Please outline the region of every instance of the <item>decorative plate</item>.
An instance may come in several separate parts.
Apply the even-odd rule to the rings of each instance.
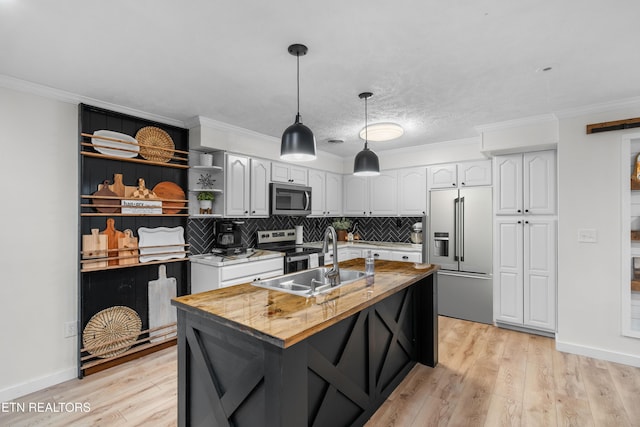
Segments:
[[[184,232],[183,226],[173,227],[162,227],[150,228],[142,227],[138,228],[140,258],[140,262],[147,262],[161,260],[166,260],[176,258],[186,258]]]
[[[89,321],[85,327],[83,333],[83,345],[86,351],[95,356],[102,358],[108,358],[116,356],[126,352],[137,339],[141,331],[142,322],[136,311],[128,307],[122,306],[114,306],[101,311],[94,315]]]
[[[168,162],[173,156],[175,149],[175,145],[169,134],[164,130],[157,127],[148,126],[140,129],[136,134],[136,139],[140,145],[140,155],[145,159],[158,162]]]
[[[131,158],[138,156],[140,148],[136,139],[129,135],[109,130],[99,130],[92,133],[94,136],[91,141],[94,145],[94,149],[100,153],[116,157]],[[100,137],[110,138],[118,140],[120,141],[115,141],[99,138]]]

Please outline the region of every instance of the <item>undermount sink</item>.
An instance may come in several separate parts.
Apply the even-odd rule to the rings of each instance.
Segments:
[[[302,296],[312,296],[338,288],[343,285],[356,281],[365,277],[365,273],[360,271],[340,269],[340,284],[335,286],[330,285],[325,275],[330,269],[326,267],[320,267],[314,269],[306,270],[285,275],[270,279],[258,281],[251,283],[255,286],[289,293]],[[315,283],[315,290],[312,289]]]

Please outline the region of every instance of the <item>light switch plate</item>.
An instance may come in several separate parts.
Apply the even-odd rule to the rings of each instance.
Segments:
[[[578,242],[591,243],[596,243],[597,241],[597,230],[593,229],[579,229],[578,232]]]

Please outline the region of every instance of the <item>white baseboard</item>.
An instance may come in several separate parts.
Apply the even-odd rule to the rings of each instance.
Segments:
[[[73,367],[53,374],[38,378],[0,390],[0,402],[7,402],[54,385],[76,378],[78,373],[77,368]]]
[[[598,348],[584,346],[571,343],[563,342],[556,338],[556,349],[559,351],[576,354],[589,357],[636,367],[640,367],[640,355],[636,354],[626,354]]]

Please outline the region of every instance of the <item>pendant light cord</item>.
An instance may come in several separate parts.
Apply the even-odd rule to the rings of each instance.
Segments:
[[[369,148],[368,147],[368,123],[367,116],[368,118],[367,101],[368,97],[365,97],[365,149]]]
[[[297,115],[299,118],[300,112],[299,114],[300,109],[299,104],[300,106],[300,87],[299,68],[299,53],[296,54],[297,62]]]

